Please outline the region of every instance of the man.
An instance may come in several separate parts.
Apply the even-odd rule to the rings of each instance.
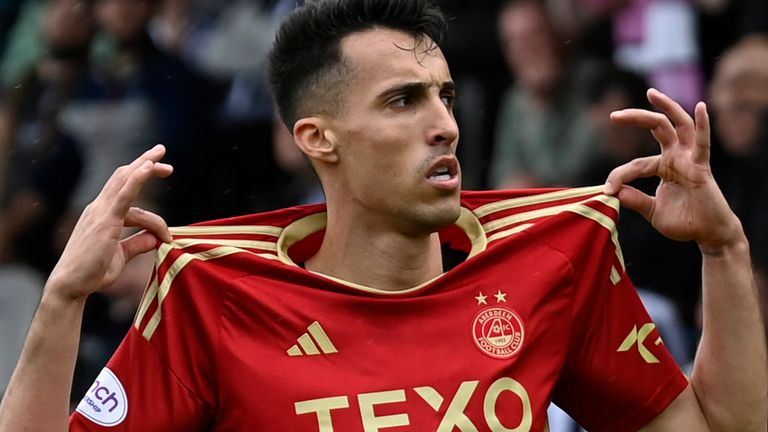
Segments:
[[[765,430],[765,355],[745,236],[711,177],[708,165],[708,120],[704,105],[698,107],[695,124],[678,105],[654,90],[648,95],[677,125],[661,114],[631,110],[614,113],[615,120],[650,128],[662,144],[663,153],[616,169],[604,189],[647,216],[657,228],[673,238],[697,240],[703,253],[707,323],[696,369],[689,383],[676,368],[631,289],[613,239],[617,200],[594,189],[541,193],[489,192],[459,196],[460,172],[454,153],[459,134],[452,113],[454,90],[445,60],[436,45],[444,21],[429,1],[321,0],[298,9],[281,28],[272,57],[272,77],[283,120],[292,126],[296,142],[318,171],[327,195],[327,208],[303,207],[176,230],[173,237],[160,217],[130,206],[144,183],[154,176],[169,176],[172,167],[159,162],[165,150],[157,146],[115,173],[81,219],[47,286],[25,349],[0,412],[0,430],[67,430],[66,400],[77,344],[80,315],[85,296],[113,281],[127,260],[160,244],[154,276],[129,336],[84,398],[70,424],[73,430],[277,430],[281,431],[478,430],[546,430],[546,407],[552,395],[591,430]],[[657,174],[665,181],[653,198],[623,185],[632,178]],[[439,235],[470,256],[445,273]],[[118,236],[124,226],[142,226],[146,231],[121,242]]]

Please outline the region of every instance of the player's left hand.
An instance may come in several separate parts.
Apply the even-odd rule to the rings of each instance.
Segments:
[[[656,112],[639,109],[628,109],[612,112],[611,119],[616,123],[648,128],[661,147],[661,155],[636,159],[613,170],[606,181],[604,192],[618,197],[623,205],[640,213],[660,232],[670,238],[683,241],[692,240],[697,242],[703,251],[718,251],[744,238],[743,230],[740,222],[729,206],[714,179],[710,165],[710,122],[706,106],[702,101],[695,107],[695,121],[680,105],[658,90],[652,89],[648,90],[648,100],[663,112]],[[657,176],[661,179],[654,197],[645,194],[626,184],[637,178]]]

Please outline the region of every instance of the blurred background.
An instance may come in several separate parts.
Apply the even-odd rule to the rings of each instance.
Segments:
[[[80,212],[96,195],[112,171],[157,143],[165,144],[176,173],[169,179],[152,183],[140,198],[140,205],[163,215],[171,226],[324,200],[316,179],[275,114],[264,77],[266,57],[280,19],[301,1],[291,0],[0,0],[0,395],[5,388],[47,276],[60,253]],[[459,149],[466,189],[600,185],[613,167],[632,159],[657,152],[657,145],[648,132],[612,125],[609,112],[626,107],[649,107],[644,94],[649,85],[668,93],[690,111],[700,99],[708,102],[713,121],[713,168],[719,184],[748,232],[760,290],[765,300],[768,255],[768,2],[761,0],[441,0],[450,22],[443,46],[461,95],[456,114],[463,135]],[[660,236],[638,215],[622,211],[620,233],[628,269],[672,353],[684,368],[691,362],[699,335],[700,258],[696,244],[672,242]],[[147,279],[149,255],[133,261],[116,285],[88,300],[72,401],[77,402],[128,330]],[[552,432],[579,430],[552,408]],[[658,182],[652,178],[635,184],[651,194]]]

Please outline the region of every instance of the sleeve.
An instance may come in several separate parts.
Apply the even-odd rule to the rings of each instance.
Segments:
[[[617,240],[616,223],[618,213],[598,202],[574,209],[576,223],[571,223],[567,235],[559,235],[560,248],[571,258],[575,278],[572,307],[571,343],[560,379],[554,393],[554,401],[590,431],[638,430],[663,411],[687,387],[688,381],[666,348],[654,323],[645,309],[632,283],[625,272],[622,253]]]
[[[116,352],[88,390],[72,415],[70,421],[70,431],[188,431],[205,430],[201,425],[207,425],[212,412],[207,403],[194,393],[168,368],[159,352],[134,329],[133,327]]]
[[[222,285],[215,282],[201,261],[187,258],[189,255],[171,247],[161,248],[159,263],[141,302],[134,324],[113,356],[88,390],[72,415],[70,421],[70,431],[192,431],[207,430],[213,421],[216,402],[215,369],[215,356],[222,300],[223,296],[218,288]]]

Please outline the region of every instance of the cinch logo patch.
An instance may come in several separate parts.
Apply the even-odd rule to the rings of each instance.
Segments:
[[[507,359],[512,357],[520,351],[524,338],[524,330],[522,321],[516,313],[507,307],[498,306],[484,309],[477,314],[473,323],[473,339],[477,347],[484,353],[494,358],[501,359]]]
[[[112,371],[105,367],[102,370],[92,386],[85,395],[77,407],[76,411],[100,426],[110,427],[117,426],[126,418],[128,410],[128,403],[126,393],[121,383],[117,377]]]

